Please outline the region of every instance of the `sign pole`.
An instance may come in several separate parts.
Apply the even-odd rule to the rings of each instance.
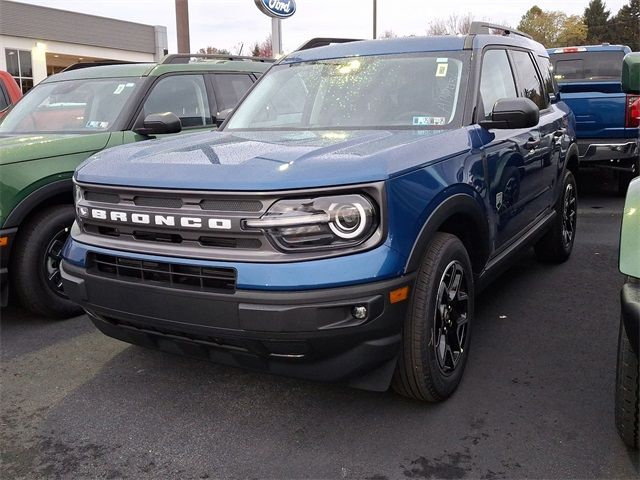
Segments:
[[[282,42],[281,23],[281,19],[272,17],[272,51],[272,55],[275,59],[282,54]]]
[[[377,39],[377,0],[373,0],[373,39]]]

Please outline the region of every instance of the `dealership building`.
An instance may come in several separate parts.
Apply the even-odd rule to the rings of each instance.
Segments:
[[[158,60],[167,53],[167,27],[142,24],[4,0],[0,0],[0,70],[8,71],[16,79],[24,93],[49,75],[56,73],[75,63],[108,60],[140,62],[152,62]]]

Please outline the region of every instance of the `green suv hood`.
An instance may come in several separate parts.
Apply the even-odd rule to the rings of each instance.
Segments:
[[[0,165],[4,165],[14,163],[86,152],[93,152],[106,148],[111,132],[92,134],[39,134],[17,135],[0,135]]]
[[[619,264],[620,270],[623,274],[638,278],[640,278],[640,178],[636,178],[629,186],[625,203],[622,227]]]

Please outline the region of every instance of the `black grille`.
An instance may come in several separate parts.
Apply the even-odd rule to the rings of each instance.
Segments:
[[[84,191],[84,198],[89,201],[117,204],[120,203],[120,196],[116,194],[107,193],[90,191]]]
[[[203,210],[209,210],[233,212],[260,212],[263,206],[261,201],[254,200],[204,200],[199,203]]]
[[[158,284],[174,288],[194,290],[215,291],[229,293],[235,292],[236,280],[236,270],[228,268],[215,268],[183,265],[177,264],[132,259],[108,255],[90,253],[88,257],[89,270],[102,275],[129,281]]]
[[[143,206],[165,208],[182,208],[183,202],[181,198],[173,197],[156,197],[136,196],[134,199],[134,203],[139,206]]]

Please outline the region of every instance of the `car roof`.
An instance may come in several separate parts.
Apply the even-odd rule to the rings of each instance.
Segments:
[[[489,45],[499,45],[520,47],[535,51],[542,55],[547,56],[547,52],[540,43],[520,35],[511,34],[507,35],[475,34],[464,36],[454,36],[450,35],[442,36],[409,37],[389,39],[365,40],[342,43],[293,52],[277,63],[293,63],[336,58],[362,56],[445,51],[458,51],[483,48]]]
[[[257,73],[261,74],[267,71],[272,64],[263,62],[226,60],[207,60],[190,63],[174,64],[139,63],[128,63],[81,68],[65,71],[48,77],[41,83],[47,83],[60,81],[103,78],[116,78],[158,76],[168,73],[185,72],[220,72],[231,73],[236,72]]]

